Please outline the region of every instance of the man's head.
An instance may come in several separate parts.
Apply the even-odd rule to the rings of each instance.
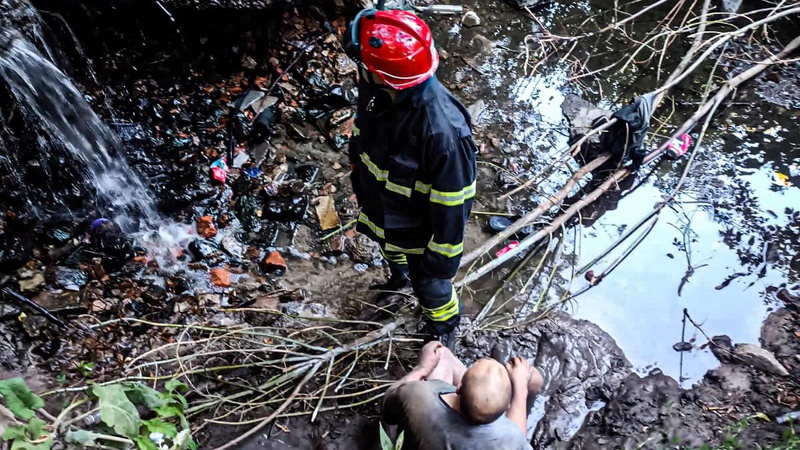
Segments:
[[[438,66],[439,58],[433,44],[432,34],[427,24],[411,12],[396,10],[383,11],[374,9],[361,11],[354,19],[345,33],[343,45],[349,57],[374,76],[363,77],[370,83],[376,79],[382,84],[396,90],[407,89],[420,84],[431,77]]]
[[[497,361],[488,358],[479,360],[468,369],[463,377],[459,391],[460,405],[461,411],[467,418],[476,423],[481,424],[491,423],[502,415],[508,409],[512,395],[512,385],[506,368]]]

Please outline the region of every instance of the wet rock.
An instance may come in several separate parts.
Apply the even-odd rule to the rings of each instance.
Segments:
[[[509,4],[520,9],[527,8],[531,9],[539,7],[552,3],[548,0],[507,0]]]
[[[722,363],[729,363],[733,362],[732,353],[733,344],[731,338],[725,335],[711,337],[711,343],[710,348],[715,357]]]
[[[265,273],[271,274],[282,275],[286,272],[287,268],[286,262],[282,255],[277,251],[272,251],[261,261],[260,266],[261,270]]]
[[[307,196],[300,194],[296,194],[286,197],[269,197],[266,201],[262,213],[262,218],[273,221],[282,222],[288,222],[301,221],[304,217],[309,203]]]
[[[325,305],[318,303],[304,303],[293,301],[281,304],[280,308],[282,313],[292,316],[314,318],[321,318],[328,317],[327,307]]]
[[[118,224],[112,221],[105,219],[98,219],[92,223],[90,231],[90,240],[93,247],[100,252],[107,256],[108,261],[114,263],[121,264],[133,257],[133,249],[127,237]]]
[[[461,20],[463,26],[468,27],[473,27],[481,25],[481,20],[477,13],[473,11],[467,11],[463,16]]]
[[[196,224],[198,235],[202,237],[207,239],[215,237],[217,234],[217,229],[214,223],[214,218],[211,216],[203,216],[196,219]]]
[[[21,271],[18,282],[19,284],[19,288],[21,292],[30,292],[37,291],[45,285],[46,281],[44,275],[40,272],[35,272],[25,270],[27,271]]]
[[[733,349],[733,356],[740,362],[751,366],[755,368],[775,375],[784,376],[789,376],[789,372],[776,358],[771,352],[756,345],[748,344],[737,344]]]
[[[800,331],[794,320],[790,310],[786,308],[780,308],[769,315],[762,326],[761,333],[761,342],[764,347],[772,352],[778,359],[787,358],[800,353],[800,335],[796,335],[793,331]]]
[[[226,269],[222,268],[215,268],[209,271],[210,281],[212,285],[225,288],[230,287],[232,283],[230,271]]]
[[[313,230],[309,227],[301,224],[297,227],[292,240],[292,245],[298,252],[305,253],[313,251],[315,239]]]
[[[67,290],[78,291],[89,282],[89,277],[87,273],[79,269],[60,266],[56,266],[53,270],[53,283]]]
[[[354,262],[368,264],[373,262],[377,258],[381,257],[379,248],[376,243],[363,234],[358,234],[350,241],[350,248],[347,249]]]
[[[257,231],[259,228],[262,211],[260,202],[256,197],[248,195],[243,195],[236,201],[235,210],[236,215],[243,227],[247,231]]]
[[[279,117],[277,108],[272,106],[264,109],[257,116],[253,124],[251,138],[263,141],[273,135],[275,131],[275,127],[278,122]]]
[[[600,108],[593,104],[576,95],[571,94],[567,95],[562,105],[562,112],[569,124],[570,128],[570,140],[576,140],[583,136],[593,129],[593,122],[601,117],[610,116],[611,111]],[[600,144],[600,139],[599,135],[594,135],[588,139],[588,146],[596,146]]]
[[[245,249],[243,244],[239,240],[232,236],[225,236],[221,241],[221,245],[223,250],[230,255],[235,258],[240,258],[244,255]]]
[[[213,242],[204,240],[194,240],[188,245],[188,249],[192,256],[195,262],[205,262],[209,264],[214,265],[221,263],[226,259],[217,246]]]
[[[485,103],[481,98],[474,103],[468,107],[468,111],[473,123],[479,123],[481,116],[485,112],[487,108]]]
[[[14,271],[21,267],[30,260],[33,249],[33,241],[29,235],[12,232],[8,232],[0,235],[0,270],[9,271]]]

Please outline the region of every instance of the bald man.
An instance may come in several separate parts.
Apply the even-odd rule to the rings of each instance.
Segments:
[[[383,417],[387,423],[398,426],[405,434],[404,450],[531,450],[526,438],[527,400],[541,389],[543,380],[539,371],[531,366],[525,358],[514,358],[504,365],[493,359],[480,359],[468,369],[441,343],[434,341],[422,348],[418,365],[388,390],[383,403]]]

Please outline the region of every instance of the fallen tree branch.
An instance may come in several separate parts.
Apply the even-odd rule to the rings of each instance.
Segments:
[[[469,274],[461,280],[455,283],[456,287],[467,285],[482,277],[512,258],[524,251],[529,247],[558,229],[582,209],[597,199],[613,187],[614,187],[623,179],[631,173],[628,170],[622,169],[610,177],[593,191],[571,206],[563,213],[557,217],[547,226],[536,233],[527,237],[516,247],[508,252],[484,265],[474,272]]]
[[[461,263],[461,268],[479,258],[497,245],[537,219],[553,207],[561,204],[577,182],[584,178],[587,174],[596,169],[609,160],[611,156],[610,154],[604,154],[599,156],[576,172],[565,185],[556,194],[549,198],[532,211],[516,221],[506,229],[496,235],[478,248],[472,251],[463,257]]]

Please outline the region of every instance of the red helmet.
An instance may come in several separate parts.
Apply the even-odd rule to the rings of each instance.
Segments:
[[[412,13],[400,10],[389,10],[385,11],[370,9],[358,14],[351,25],[352,57],[366,69],[375,74],[387,85],[394,89],[401,90],[410,88],[423,82],[433,75],[439,63],[439,57],[434,47],[432,34],[426,23]]]

